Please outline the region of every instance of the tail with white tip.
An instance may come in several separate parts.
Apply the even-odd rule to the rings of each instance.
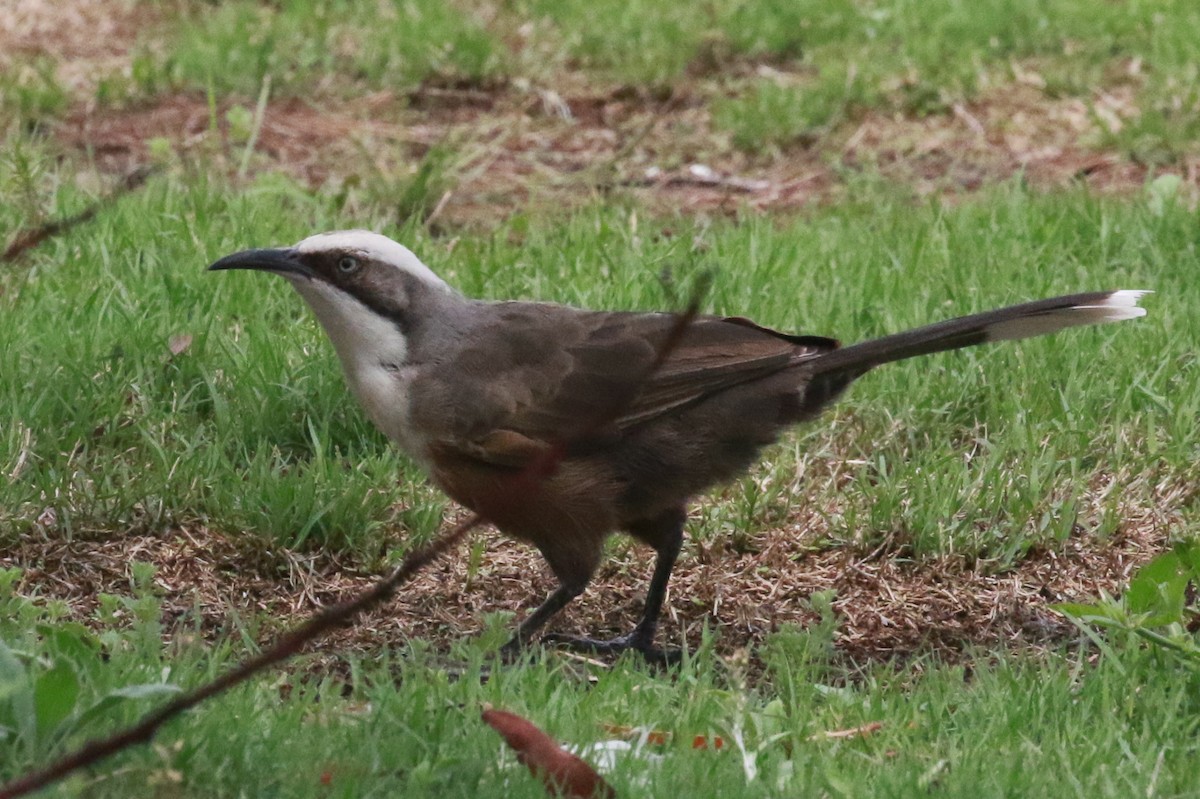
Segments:
[[[1047,334],[1071,327],[1121,321],[1145,316],[1146,310],[1138,305],[1139,299],[1151,292],[1138,290],[1120,290],[1070,295],[1022,304],[949,320],[841,348],[811,360],[815,375],[842,375],[853,378],[881,364],[927,354],[957,349],[993,341],[1014,340]]]

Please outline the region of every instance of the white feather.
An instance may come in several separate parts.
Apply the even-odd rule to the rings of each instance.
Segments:
[[[408,362],[408,342],[402,330],[391,321],[372,311],[353,296],[325,282],[287,274],[290,282],[310,306],[335,347],[348,383],[371,421],[394,442],[416,458],[425,460],[424,440],[410,423],[411,387],[415,369]],[[376,264],[388,265],[417,278],[428,286],[450,292],[454,290],[427,267],[406,247],[385,236],[366,230],[344,230],[317,234],[304,239],[294,247],[300,253],[336,252],[353,254]]]
[[[1051,333],[1068,327],[1121,321],[1146,315],[1146,310],[1137,305],[1142,296],[1152,292],[1142,290],[1120,290],[1113,293],[1097,304],[1074,306],[1047,313],[1024,317],[998,323],[986,328],[987,341],[1014,340]]]

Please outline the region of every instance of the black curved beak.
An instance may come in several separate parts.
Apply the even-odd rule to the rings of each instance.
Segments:
[[[277,249],[256,249],[246,250],[223,257],[209,266],[208,271],[242,269],[272,272],[286,276],[297,276],[311,279],[315,277],[315,272],[301,261],[298,253],[292,248],[281,248]]]

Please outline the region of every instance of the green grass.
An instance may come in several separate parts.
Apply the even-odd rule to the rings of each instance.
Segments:
[[[36,129],[40,124],[61,114],[69,104],[69,95],[55,75],[53,61],[47,57],[37,57],[21,60],[0,72],[0,112],[9,120],[19,120],[26,129]]]
[[[625,197],[548,218],[520,208],[485,230],[436,235],[418,223],[452,182],[456,156],[448,144],[432,150],[410,179],[381,173],[352,192],[315,192],[269,171],[230,187],[197,148],[142,190],[0,270],[0,553],[26,539],[112,538],[200,522],[258,548],[332,549],[363,568],[380,567],[437,529],[447,502],[365,420],[346,390],[329,343],[285,283],[262,275],[205,273],[207,263],[236,249],[294,242],[317,229],[376,227],[408,243],[433,269],[472,296],[550,300],[601,308],[679,308],[692,283],[711,271],[705,311],[748,315],[769,326],[856,340],[959,314],[1057,293],[1104,288],[1152,288],[1147,319],[893,365],[867,376],[823,419],[788,433],[750,474],[697,503],[689,534],[752,551],[757,534],[789,524],[807,507],[822,513],[800,546],[844,546],[907,559],[954,554],[999,571],[1070,536],[1099,542],[1147,519],[1172,538],[1198,534],[1200,367],[1198,217],[1175,178],[1161,176],[1135,197],[1037,196],[1015,181],[949,206],[916,203],[903,189],[861,178],[840,202],[794,218],[656,219]],[[349,689],[308,660],[269,674],[172,722],[157,740],[51,789],[46,796],[544,796],[477,716],[484,702],[525,714],[560,739],[581,745],[605,739],[604,722],[675,732],[659,766],[633,759],[608,778],[622,796],[1196,796],[1198,671],[1119,632],[1040,654],[968,651],[966,668],[923,657],[905,665],[848,662],[834,650],[838,626],[827,595],[809,598],[821,623],[773,634],[753,653],[766,667],[751,679],[739,657],[719,658],[716,629],[675,675],[653,674],[631,659],[602,670],[549,653],[477,680],[512,620],[497,612],[484,635],[451,647],[466,674],[452,680],[431,641],[348,661]],[[513,2],[472,10],[426,2],[184,4],[147,38],[129,76],[100,81],[103,103],[182,89],[254,98],[269,76],[272,95],[351,96],[368,90],[528,79],[537,87],[626,84],[651,92],[691,85],[738,147],[769,155],[828,136],[866,107],[924,115],[1011,79],[1012,62],[1039,72],[1051,97],[1133,82],[1143,112],[1108,140],[1146,163],[1164,164],[1195,147],[1198,12],[1187,0],[1156,3],[722,0],[697,7],[646,2]],[[152,567],[135,562],[83,625],[62,602],[46,599],[37,573],[0,569],[0,780],[8,779],[230,666],[275,619],[229,618],[227,637],[205,638],[184,619],[168,640]],[[0,236],[83,209],[96,181],[45,134],[69,103],[50,60],[34,58],[1,76]],[[741,753],[691,750],[694,734],[741,738],[757,772],[751,780]],[[828,739],[822,734],[879,721],[883,726],[868,738]],[[232,136],[244,141],[254,117],[242,110]]]
[[[375,3],[292,0],[275,5],[239,0],[212,7],[205,4],[186,5],[181,20],[171,27],[171,47],[142,53],[134,70],[137,89],[145,93],[176,87],[255,95],[267,77],[281,94],[304,94],[314,86],[335,78],[355,92],[365,87],[407,91],[426,81],[480,83],[497,74],[503,61],[499,46],[469,14],[446,3],[427,0],[397,0]]]
[[[533,225],[519,217],[490,234],[457,238],[452,249],[418,229],[394,231],[451,282],[472,296],[550,300],[601,308],[655,309],[679,304],[659,280],[664,269],[684,281],[704,268],[715,271],[706,311],[748,315],[780,329],[830,334],[851,341],[1006,303],[1086,289],[1132,287],[1154,288],[1148,320],[888,367],[867,377],[825,418],[786,437],[756,474],[776,487],[764,502],[750,480],[723,492],[743,535],[777,523],[789,506],[835,508],[822,537],[870,546],[888,537],[923,553],[958,553],[1010,563],[1028,548],[1060,538],[1074,525],[1107,534],[1121,504],[1153,505],[1155,485],[1193,479],[1200,375],[1193,360],[1199,342],[1188,311],[1200,302],[1193,280],[1195,214],[1177,202],[1104,203],[1084,196],[1037,198],[1011,186],[983,201],[944,211],[882,196],[869,207],[837,207],[785,225],[749,219],[690,230],[687,220],[673,220],[673,235],[633,229],[621,210],[591,209],[558,226]],[[0,527],[8,539],[30,530],[47,506],[55,510],[60,535],[109,530],[147,530],[192,520],[291,544],[373,553],[402,526],[402,507],[436,507],[441,499],[369,424],[348,394],[325,338],[286,284],[259,275],[208,275],[204,265],[235,249],[294,242],[312,230],[372,223],[340,218],[320,201],[296,205],[293,187],[270,179],[238,195],[204,184],[159,180],[76,234],[49,243],[3,277],[0,395],[15,421],[0,434],[0,464],[13,478],[0,485]],[[1081,507],[1089,483],[1116,474],[1124,488],[1103,508]],[[64,214],[83,202],[65,178],[39,201]],[[729,521],[704,512],[695,530],[701,537],[720,534]],[[186,351],[172,356],[169,341],[180,334],[193,337]],[[832,467],[846,459],[850,485],[842,486]],[[428,520],[413,531],[421,539],[432,531]]]
[[[774,75],[736,83],[737,91],[717,104],[717,124],[732,133],[735,144],[748,151],[813,139],[827,128],[872,107],[918,116],[948,111],[954,103],[975,98],[982,89],[1012,83],[1016,64],[1042,81],[1048,96],[1077,96],[1090,101],[1099,88],[1124,82],[1139,85],[1142,111],[1131,124],[1111,134],[1111,141],[1140,159],[1156,163],[1171,162],[1194,144],[1200,112],[1194,78],[1200,53],[1190,32],[1200,23],[1200,9],[1185,1],[1155,4],[1152,12],[1142,3],[1092,3],[1079,0],[962,2],[958,0],[859,2],[816,0],[799,3],[742,3],[724,33],[744,51],[764,57],[790,55],[786,84]],[[1136,79],[1127,74],[1127,65],[1135,59],[1141,68]],[[783,37],[779,30],[792,30],[794,38]]]
[[[854,98],[846,92],[845,83],[822,79],[811,87],[800,88],[795,85],[782,85],[774,80],[757,80],[740,94],[718,99],[713,106],[715,128],[731,133],[732,143],[739,149],[752,152],[798,144],[812,145],[853,112]]]
[[[665,760],[624,759],[608,779],[622,796],[938,795],[943,796],[1194,796],[1199,678],[1156,654],[1131,647],[1091,665],[1075,654],[1038,662],[1010,658],[973,670],[927,664],[921,677],[878,669],[849,686],[829,660],[831,625],[811,631],[783,630],[766,644],[767,690],[747,688],[737,667],[719,669],[707,647],[688,660],[672,680],[647,672],[632,660],[589,674],[548,654],[526,666],[495,670],[485,685],[477,677],[487,661],[478,642],[456,648],[466,673],[455,681],[419,645],[382,662],[354,662],[348,696],[337,681],[314,680],[297,671],[266,675],[169,723],[151,747],[129,749],[96,772],[75,775],[45,796],[423,796],[536,797],[546,795],[478,717],[485,703],[523,714],[561,740],[581,747],[610,738],[605,723],[674,733],[672,744],[648,749]],[[75,743],[132,719],[176,688],[185,688],[230,664],[233,649],[182,643],[160,651],[151,581],[107,603],[140,609],[129,623],[108,622],[95,634],[75,627],[38,637],[33,627],[53,621],[54,614],[10,593],[7,573],[0,572],[0,689],[0,779],[8,778]],[[881,723],[870,736],[837,741],[824,733]],[[695,735],[723,738],[724,750],[690,748]],[[46,699],[50,685],[58,686],[57,702]]]
[[[165,26],[173,46],[147,62],[197,86],[253,93],[268,73],[278,87],[310,87],[334,75],[378,86],[408,85],[432,75],[476,80],[509,72],[543,79],[564,66],[635,85],[676,82],[694,71],[719,68],[736,58],[804,66],[851,65],[871,85],[890,78],[924,86],[929,94],[970,92],[990,70],[1006,71],[1009,59],[1048,59],[1060,87],[1085,92],[1116,58],[1144,57],[1146,69],[1169,75],[1195,65],[1196,46],[1189,32],[1200,14],[1188,0],[1094,5],[1083,0],[987,0],[983,2],[896,0],[712,0],[699,6],[608,0],[548,2],[541,0],[471,6],[404,0],[364,3],[293,0],[270,4],[236,0],[212,9],[201,3],[180,3],[179,17]]]
[[[944,113],[988,89],[1033,80],[1049,98],[1068,96],[1094,103],[1097,93],[1131,85],[1136,97],[1121,127],[1104,126],[1103,142],[1151,166],[1170,164],[1192,151],[1200,126],[1200,96],[1196,91],[1200,54],[1193,32],[1200,27],[1200,11],[1192,1],[1099,3],[1083,0],[868,0],[712,0],[699,6],[644,0],[527,0],[483,5],[412,0],[265,3],[237,0],[216,5],[184,1],[144,33],[128,73],[102,76],[95,94],[106,105],[182,89],[253,98],[269,79],[272,96],[301,96],[336,102],[372,89],[407,93],[425,84],[481,87],[510,83],[570,93],[621,84],[658,97],[674,87],[713,106],[715,128],[729,134],[736,148],[754,152],[824,140],[871,109],[914,116]],[[0,106],[40,118],[53,117],[66,109],[65,94],[41,60],[24,65],[0,81]]]

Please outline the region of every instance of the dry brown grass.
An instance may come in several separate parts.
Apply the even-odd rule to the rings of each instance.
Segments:
[[[1078,99],[1049,99],[1034,87],[1016,84],[994,90],[950,114],[911,119],[872,112],[842,133],[842,140],[788,148],[768,158],[735,151],[712,126],[707,104],[685,94],[661,102],[620,92],[548,98],[503,87],[488,91],[429,89],[405,97],[382,92],[342,102],[287,99],[269,103],[255,150],[254,170],[283,170],[309,186],[331,190],[380,178],[402,185],[431,147],[447,144],[454,160],[435,213],[442,224],[488,226],[516,210],[562,212],[616,193],[659,213],[726,214],[742,211],[786,213],[843,196],[849,177],[867,168],[917,195],[958,196],[1021,175],[1034,188],[1049,190],[1080,184],[1107,194],[1141,191],[1151,170],[1101,146],[1105,130],[1136,112],[1131,92],[1100,93],[1090,104]],[[58,127],[59,141],[69,150],[91,152],[105,171],[125,172],[149,160],[148,141],[165,139],[180,157],[233,173],[245,143],[231,140],[225,117],[229,101],[218,109],[216,128],[204,97],[175,94],[141,108],[99,111],[80,106]],[[1193,192],[1200,184],[1199,159],[1185,159],[1177,168]]]
[[[1055,602],[1091,600],[1100,591],[1119,593],[1136,567],[1161,551],[1176,520],[1161,508],[1180,507],[1177,495],[1188,487],[1163,485],[1138,503],[1121,508],[1126,525],[1104,540],[1081,531],[1062,544],[1032,552],[1008,569],[951,558],[906,559],[881,547],[869,552],[849,548],[814,550],[811,543],[822,538],[818,514],[799,509],[784,526],[755,535],[748,551],[737,552],[727,539],[688,545],[673,579],[664,620],[665,639],[697,645],[705,625],[718,632],[718,649],[725,654],[757,643],[785,624],[809,625],[817,619],[806,599],[818,591],[836,591],[837,648],[849,663],[905,660],[922,653],[958,661],[974,649],[1029,649],[1055,644],[1075,634],[1073,626],[1049,608]],[[343,557],[266,549],[259,539],[239,539],[198,526],[101,540],[30,539],[0,557],[0,566],[26,569],[19,589],[26,595],[65,601],[73,617],[92,624],[99,592],[130,593],[132,560],[154,563],[169,633],[192,626],[198,609],[202,632],[213,636],[246,618],[274,630],[297,623],[315,610],[367,589],[381,574]],[[537,552],[487,531],[484,563],[472,576],[465,557],[454,557],[427,570],[385,609],[371,612],[355,627],[337,632],[321,646],[327,653],[401,648],[412,638],[426,639],[442,649],[455,639],[479,633],[489,611],[529,612],[554,585]],[[644,554],[631,544],[619,543],[587,592],[561,616],[559,627],[599,634],[618,634],[634,625],[646,583]]]
[[[55,63],[58,82],[82,102],[93,94],[99,79],[105,75],[128,74],[133,50],[137,44],[139,35],[153,28],[163,16],[154,4],[129,0],[5,0],[0,12],[0,70],[15,68],[30,57],[48,57]]]
[[[1107,133],[1114,133],[1138,113],[1133,88],[1126,86],[1107,91],[1097,90],[1091,99],[1047,97],[1042,89],[1021,82],[991,90],[973,103],[954,105],[953,114],[916,118],[870,115],[850,135],[843,149],[848,163],[869,163],[889,178],[912,186],[917,195],[967,193],[1020,174],[1032,187],[1048,191],[1079,183],[1099,192],[1132,192],[1143,188],[1150,169],[1102,147]],[[1187,159],[1179,166],[1189,185],[1197,186],[1197,159]]]

